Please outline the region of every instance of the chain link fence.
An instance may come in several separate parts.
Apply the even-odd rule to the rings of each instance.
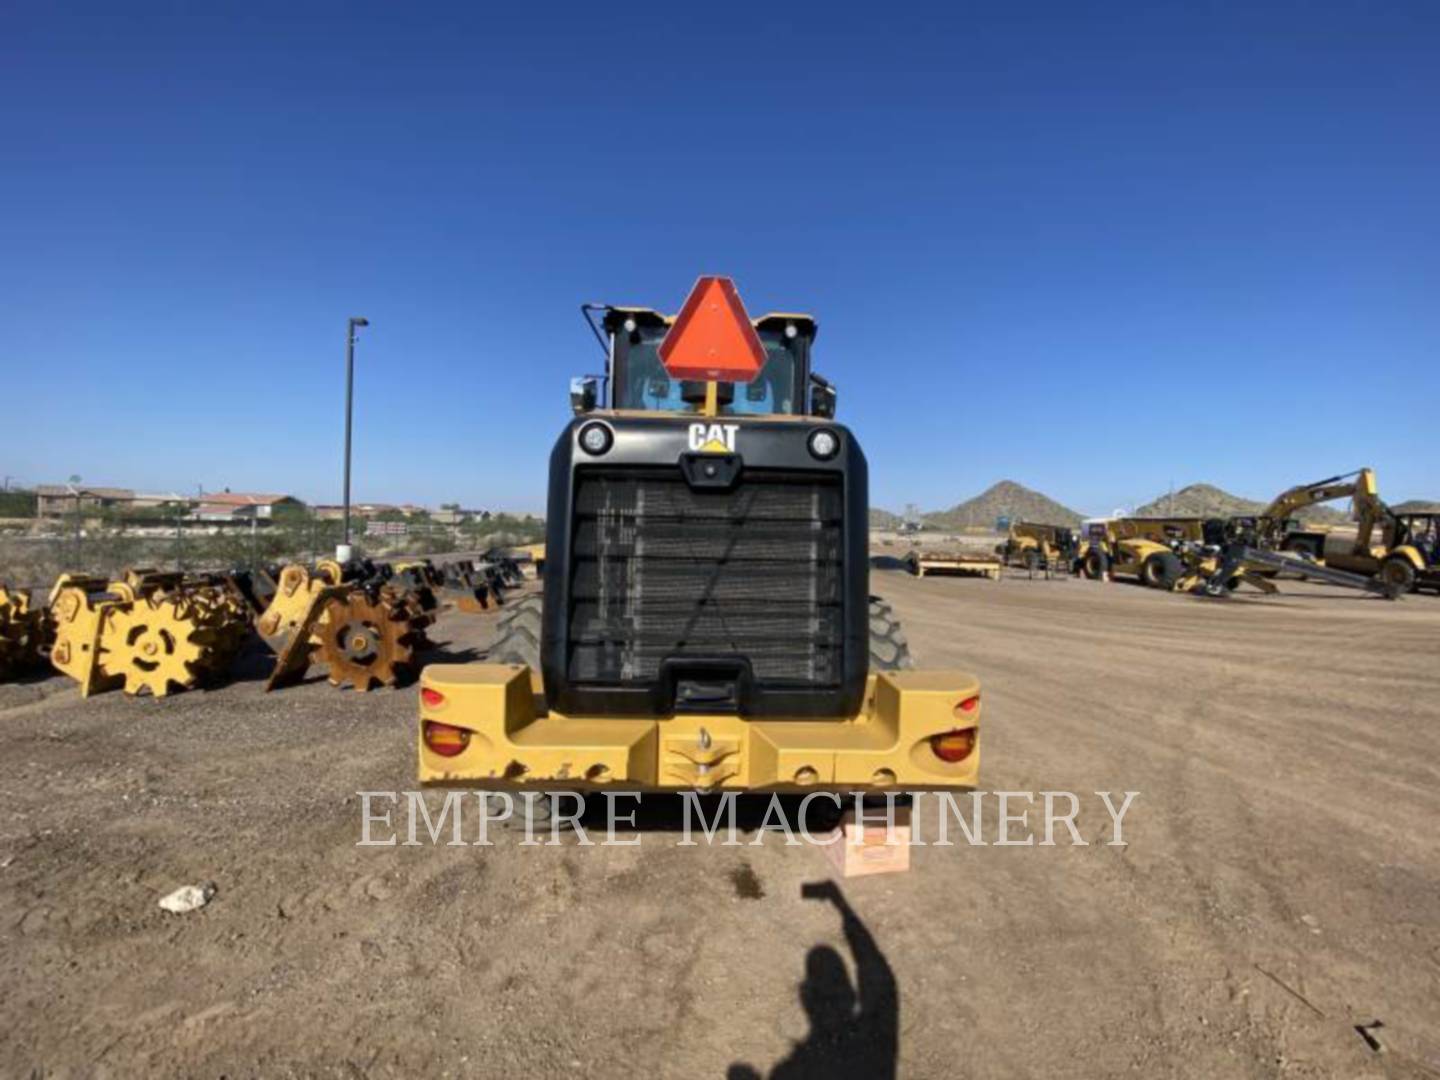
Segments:
[[[0,582],[32,589],[47,589],[62,572],[111,577],[130,567],[188,571],[246,569],[275,563],[306,562],[333,556],[344,535],[342,521],[298,514],[282,520],[219,524],[180,516],[168,522],[139,522],[88,516],[67,521],[19,522],[9,518],[0,528]],[[384,560],[401,554],[419,556],[483,550],[493,546],[505,547],[543,540],[543,521],[499,515],[489,521],[452,525],[423,521],[384,524],[397,526],[369,531],[365,520],[352,520],[352,546],[356,554]]]

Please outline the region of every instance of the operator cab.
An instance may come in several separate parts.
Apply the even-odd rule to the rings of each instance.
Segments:
[[[1440,513],[1424,512],[1396,513],[1392,511],[1395,528],[1394,546],[1408,545],[1415,547],[1427,563],[1432,565],[1440,560]]]
[[[661,345],[676,319],[648,308],[584,305],[587,322],[594,311],[600,313],[596,332],[607,345],[607,374],[587,376],[572,381],[572,406],[577,414],[604,408],[615,410],[690,413],[703,411],[707,384],[701,380],[677,379],[667,372],[660,355]],[[769,313],[751,321],[765,353],[765,363],[749,383],[720,382],[716,385],[719,416],[810,416],[834,418],[836,393],[830,383],[810,370],[810,351],[818,329],[813,317],[796,313]]]

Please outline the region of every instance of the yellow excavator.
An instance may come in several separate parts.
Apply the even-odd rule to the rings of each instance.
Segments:
[[[1440,566],[1433,529],[1397,514],[1379,497],[1375,470],[1365,467],[1311,484],[1297,485],[1279,494],[1254,521],[1253,533],[1258,546],[1269,551],[1289,551],[1322,561],[1327,567],[1378,578],[1399,593],[1424,587],[1440,589]],[[1343,498],[1352,499],[1356,529],[1340,528],[1322,532],[1299,528],[1294,515],[1308,506]]]

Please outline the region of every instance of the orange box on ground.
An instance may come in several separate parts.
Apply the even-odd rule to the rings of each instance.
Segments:
[[[910,811],[908,807],[897,807],[894,816],[894,827],[887,832],[883,811],[867,814],[862,842],[852,812],[847,812],[838,828],[820,837],[827,842],[823,848],[827,858],[840,875],[845,878],[875,874],[909,871],[910,867],[910,848],[911,834]]]

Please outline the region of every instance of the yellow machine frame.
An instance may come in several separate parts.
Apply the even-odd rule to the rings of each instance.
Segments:
[[[926,790],[974,787],[979,774],[981,708],[978,682],[969,675],[945,670],[871,673],[863,711],[858,716],[828,719],[750,721],[733,714],[682,713],[660,719],[564,716],[540,710],[540,675],[524,665],[429,665],[421,675],[421,721],[418,740],[419,781],[429,784],[478,784],[497,789],[755,790],[782,791]],[[426,744],[425,725],[434,722],[463,730],[464,748],[454,756],[442,756]],[[969,732],[974,747],[961,762],[948,763],[936,756],[929,741],[938,735]]]
[[[1111,574],[1132,577],[1148,585],[1153,584],[1145,580],[1144,569],[1146,562],[1154,555],[1175,554],[1166,540],[1170,538],[1195,541],[1203,540],[1203,518],[1117,518],[1104,523]],[[1094,576],[1093,563],[1087,558],[1093,542],[1084,545],[1086,576]]]

